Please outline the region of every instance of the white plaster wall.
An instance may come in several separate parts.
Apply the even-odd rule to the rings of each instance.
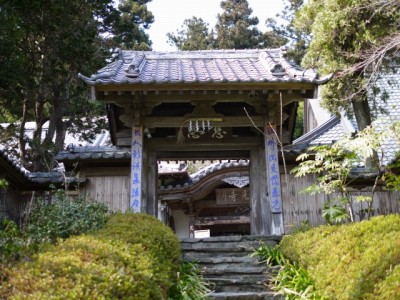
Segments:
[[[189,236],[189,216],[188,216],[181,210],[173,210],[173,214],[172,214],[174,219],[175,229],[176,233],[179,238],[188,238]]]

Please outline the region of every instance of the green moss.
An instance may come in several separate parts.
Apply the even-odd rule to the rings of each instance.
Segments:
[[[377,217],[367,221],[339,226],[322,226],[305,233],[300,233],[284,238],[281,244],[281,249],[284,254],[291,259],[298,262],[307,269],[309,273],[314,279],[317,287],[324,294],[332,299],[400,299],[400,292],[393,297],[393,285],[400,281],[400,274],[398,270],[400,262],[400,215],[394,215]]]
[[[32,261],[18,264],[13,268],[1,271],[0,282],[0,299],[164,299],[175,275],[180,252],[178,239],[171,230],[152,217],[140,214],[117,214],[112,216],[104,228],[96,233],[70,238],[37,254]]]

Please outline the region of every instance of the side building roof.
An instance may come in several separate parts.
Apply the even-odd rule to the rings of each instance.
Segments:
[[[370,93],[369,97],[371,106],[373,104],[373,116],[375,120],[373,123],[377,130],[382,131],[386,130],[394,122],[400,121],[400,73],[394,73],[392,74],[383,74],[376,82],[376,86],[379,91],[374,94]],[[330,145],[347,135],[356,133],[358,129],[355,119],[342,114],[340,117],[334,116],[324,123],[306,134],[295,140],[291,146],[285,147],[286,151],[299,152],[303,152],[308,146],[323,145]],[[381,145],[381,150],[382,164],[386,165],[393,161],[400,150],[400,142],[393,137],[388,137]]]

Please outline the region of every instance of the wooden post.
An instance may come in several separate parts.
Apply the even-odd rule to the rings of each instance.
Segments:
[[[250,186],[251,208],[251,235],[271,235],[271,212],[267,197],[268,193],[267,175],[265,171],[266,169],[265,156],[264,147],[259,147],[256,149],[251,150],[250,157]]]
[[[143,127],[132,127],[132,134],[131,157],[131,171],[130,194],[130,210],[136,213],[143,211],[142,206],[142,200],[143,164]]]
[[[283,225],[281,193],[280,174],[279,167],[278,151],[277,144],[276,131],[270,125],[266,125],[265,130],[265,152],[266,170],[268,186],[268,201],[270,205],[271,219],[271,235],[280,235],[284,234]]]
[[[147,172],[143,175],[146,177],[146,212],[150,215],[157,217],[158,213],[158,174],[158,170],[156,154],[154,151],[148,151],[145,147],[145,151],[147,154],[146,168]]]

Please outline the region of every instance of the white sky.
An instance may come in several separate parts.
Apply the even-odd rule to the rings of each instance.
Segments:
[[[175,51],[178,50],[168,44],[166,35],[169,31],[175,33],[177,29],[180,29],[185,19],[188,19],[194,16],[201,18],[210,25],[210,29],[215,26],[217,14],[222,12],[220,5],[221,0],[153,0],[147,5],[149,10],[153,13],[155,20],[151,27],[147,32],[152,42],[152,47],[154,51]],[[262,31],[266,30],[265,21],[268,17],[273,17],[283,9],[283,0],[248,0],[249,5],[253,10],[252,16],[257,16],[259,20],[258,28]]]

